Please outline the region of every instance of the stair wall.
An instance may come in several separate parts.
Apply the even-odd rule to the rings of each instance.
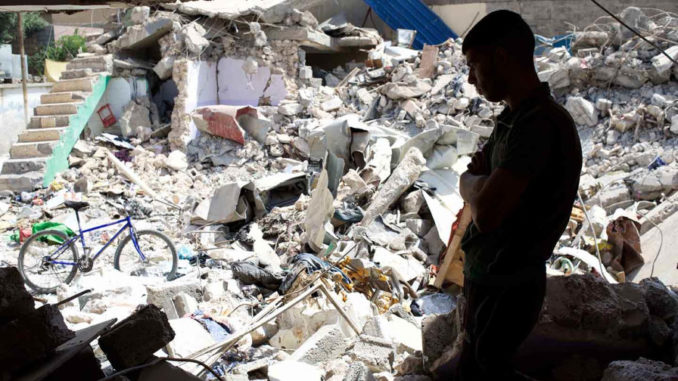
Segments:
[[[59,141],[53,149],[52,155],[46,161],[43,184],[46,188],[53,181],[57,173],[68,169],[68,157],[73,147],[78,140],[90,117],[96,110],[96,106],[103,95],[110,79],[110,75],[100,75],[98,80],[92,84],[92,92],[78,107],[77,113],[70,116],[70,121],[69,125],[61,136]]]

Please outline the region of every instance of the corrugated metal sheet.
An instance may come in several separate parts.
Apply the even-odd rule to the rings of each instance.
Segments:
[[[387,25],[393,29],[410,29],[418,31],[412,48],[421,49],[425,43],[431,45],[442,43],[450,38],[457,38],[457,35],[430,9],[421,0],[364,0],[372,9]]]

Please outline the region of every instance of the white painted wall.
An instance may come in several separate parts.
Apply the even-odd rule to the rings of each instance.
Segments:
[[[468,32],[472,26],[485,16],[488,12],[486,3],[470,3],[466,4],[432,5],[431,7],[432,11],[438,15],[458,36]]]
[[[270,67],[259,67],[257,73],[252,76],[248,76],[242,69],[245,60],[225,57],[218,61],[218,83],[219,103],[227,105],[247,105],[257,107],[260,96],[267,96],[271,98],[271,105],[278,105],[281,100],[284,99],[287,93],[282,74],[271,74]],[[270,85],[266,90],[266,85],[270,77],[271,81]]]
[[[131,101],[133,97],[140,97],[148,95],[148,84],[146,79],[142,77],[131,77],[127,78],[117,77],[110,79],[106,91],[97,105],[94,112],[90,118],[87,125],[90,136],[97,136],[103,132],[107,132],[97,112],[102,107],[108,103],[114,116],[119,120],[122,115],[124,107]]]
[[[185,112],[189,114],[198,107],[217,104],[217,62],[194,61],[190,61],[188,65],[186,92],[188,95],[185,102]],[[198,135],[198,131],[192,120],[190,122],[190,140],[195,139]]]
[[[21,84],[0,84],[0,123],[2,131],[1,135],[5,138],[0,139],[0,155],[4,155],[8,154],[10,146],[17,141],[19,133],[25,130],[23,95]],[[37,84],[27,84],[28,102],[29,108],[28,112],[29,120],[33,113],[33,108],[40,104],[40,96],[49,92],[52,87],[52,83],[39,83]]]

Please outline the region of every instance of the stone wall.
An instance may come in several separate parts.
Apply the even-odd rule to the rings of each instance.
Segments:
[[[580,30],[592,23],[598,18],[607,15],[599,8],[589,0],[492,0],[481,2],[470,0],[425,0],[426,4],[430,5],[437,14],[443,18],[454,31],[460,34],[465,31],[477,14],[476,22],[482,18],[486,13],[499,9],[509,9],[520,13],[537,34],[550,36],[567,33],[573,29],[570,23]],[[678,12],[678,0],[616,0],[603,3],[611,11],[617,14],[627,7],[634,6],[645,8],[654,8],[672,12]]]

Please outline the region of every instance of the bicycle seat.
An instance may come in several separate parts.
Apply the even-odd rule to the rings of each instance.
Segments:
[[[75,201],[66,201],[65,200],[64,205],[68,208],[75,209],[73,210],[77,211],[84,208],[89,206],[89,202]]]

